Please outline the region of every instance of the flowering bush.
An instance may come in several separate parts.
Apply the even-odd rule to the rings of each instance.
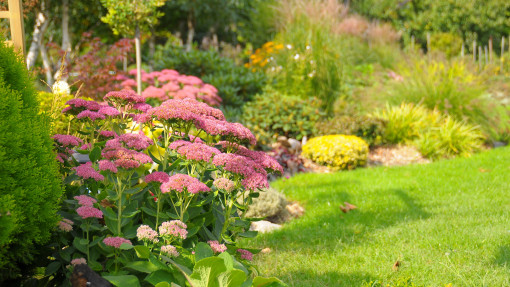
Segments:
[[[169,99],[183,99],[190,98],[204,102],[211,106],[219,106],[222,100],[218,95],[218,91],[214,86],[205,83],[198,77],[180,74],[174,70],[165,69],[148,73],[142,70],[142,77],[143,89],[142,96],[146,99],[148,103],[157,104]],[[135,80],[127,77],[119,77],[122,81],[120,85],[126,89],[135,89],[137,85]],[[136,76],[136,69],[129,71],[129,75]]]
[[[353,169],[359,166],[365,166],[369,148],[367,143],[359,137],[346,135],[329,135],[310,139],[303,147],[302,155],[321,165],[326,165],[331,168],[336,169]]]
[[[237,273],[242,272],[245,279],[254,275],[250,259],[257,251],[239,245],[235,240],[240,237],[253,237],[257,232],[249,231],[250,223],[243,214],[252,198],[258,195],[257,190],[268,186],[267,177],[269,173],[282,171],[281,165],[264,153],[250,150],[242,144],[256,144],[255,138],[249,129],[238,123],[227,122],[222,111],[191,98],[165,100],[160,106],[152,107],[145,102],[148,97],[139,96],[131,90],[108,92],[104,99],[106,104],[78,99],[69,100],[63,112],[86,127],[80,133],[80,138],[69,135],[54,135],[55,142],[62,171],[66,176],[68,194],[61,213],[65,220],[59,226],[59,244],[55,248],[54,261],[47,267],[47,274],[60,274],[54,278],[62,278],[71,271],[66,267],[78,258],[84,258],[89,266],[97,271],[101,271],[105,278],[116,285],[136,286],[141,279],[155,285],[163,281],[182,285],[202,280],[193,274],[203,260],[224,260]],[[73,149],[88,156],[91,161],[79,164],[73,156]],[[160,72],[159,77],[177,75],[172,72]],[[280,282],[276,279],[269,282]]]

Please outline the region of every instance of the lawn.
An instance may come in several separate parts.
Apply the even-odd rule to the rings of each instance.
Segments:
[[[271,234],[261,235],[254,241],[259,248],[269,247],[272,251],[267,254],[258,254],[256,260],[262,274],[279,277],[291,286],[364,286],[365,282],[377,281],[385,284],[408,280],[419,286],[444,286],[450,283],[454,286],[510,286],[510,148],[499,148],[465,159],[446,160],[430,164],[391,168],[381,167],[329,174],[302,174],[289,179],[274,182],[272,186],[283,192],[291,200],[298,200],[306,209],[306,215],[287,224],[281,230]],[[338,208],[345,200],[359,208],[345,214]],[[401,263],[397,271],[393,267],[396,261]]]

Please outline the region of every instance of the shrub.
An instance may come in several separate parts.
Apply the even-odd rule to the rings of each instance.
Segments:
[[[283,136],[300,140],[305,136],[309,137],[314,135],[314,124],[324,115],[319,108],[319,102],[313,98],[303,99],[299,97],[285,95],[273,90],[266,89],[264,93],[256,96],[254,100],[246,104],[243,109],[242,120],[255,134],[259,143],[266,145],[277,139],[278,136]]]
[[[33,85],[33,80],[26,69],[23,59],[10,48],[0,38],[0,107],[0,183],[0,231],[0,282],[5,279],[16,276],[20,271],[19,264],[28,264],[34,259],[34,244],[44,244],[49,238],[58,221],[56,213],[58,209],[58,200],[62,193],[55,155],[52,151],[52,141],[50,137],[50,122],[48,118],[39,114],[39,106],[37,102],[37,92]]]
[[[410,144],[416,146],[425,157],[433,159],[444,158],[449,158],[457,156],[469,156],[482,148],[484,138],[479,128],[465,122],[458,121],[448,115],[442,115],[436,110],[431,111],[421,106],[417,106],[403,103],[400,107],[392,107],[388,106],[384,111],[376,113],[375,117],[381,118],[387,122],[383,142],[393,144]]]
[[[317,122],[316,127],[316,135],[344,134],[357,136],[365,140],[371,147],[382,144],[385,129],[386,121],[380,118],[364,115],[359,116],[336,116],[330,119]]]
[[[436,33],[431,35],[431,47],[430,47],[432,51],[440,51],[444,53],[449,58],[460,55],[463,43],[463,41],[461,37],[451,33]]]
[[[261,91],[266,82],[266,78],[264,74],[260,72],[251,72],[248,68],[236,65],[233,60],[222,57],[216,51],[202,51],[194,49],[188,52],[181,47],[176,47],[169,43],[164,46],[158,46],[154,56],[154,65],[155,69],[174,69],[184,74],[193,75],[199,77],[205,82],[214,86],[219,90],[219,95],[223,100],[222,104],[229,107],[240,107],[246,102],[251,100],[253,96]]]
[[[302,156],[311,160],[318,164],[327,166],[333,169],[353,169],[366,164],[369,148],[367,143],[359,137],[346,135],[328,135],[310,139],[303,147]]]

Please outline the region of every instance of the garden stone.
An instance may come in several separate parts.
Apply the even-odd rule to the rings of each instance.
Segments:
[[[261,233],[268,233],[281,228],[281,225],[272,223],[268,221],[264,220],[260,220],[262,221],[252,222],[251,225],[250,230],[257,231]]]

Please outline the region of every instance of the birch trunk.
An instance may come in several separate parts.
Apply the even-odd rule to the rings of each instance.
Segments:
[[[191,51],[193,43],[194,33],[195,32],[193,22],[193,9],[191,8],[188,14],[187,24],[188,28],[186,46],[186,51]]]
[[[51,87],[53,84],[54,83],[52,71],[51,67],[51,63],[49,59],[47,51],[45,45],[41,44],[40,47],[40,52],[43,62],[43,66],[45,70],[46,79],[46,83]]]
[[[142,65],[141,56],[141,48],[140,33],[140,29],[138,24],[136,25],[135,38],[136,57],[137,75],[137,92],[140,96],[142,93],[142,88],[141,69],[141,63]]]
[[[41,7],[42,9],[38,13],[36,17],[36,22],[34,26],[34,30],[30,47],[27,56],[27,69],[31,69],[34,65],[37,59],[39,52],[39,48],[42,43],[42,39],[46,29],[48,26],[49,22],[47,18],[43,12],[44,8],[44,2],[42,2]]]

